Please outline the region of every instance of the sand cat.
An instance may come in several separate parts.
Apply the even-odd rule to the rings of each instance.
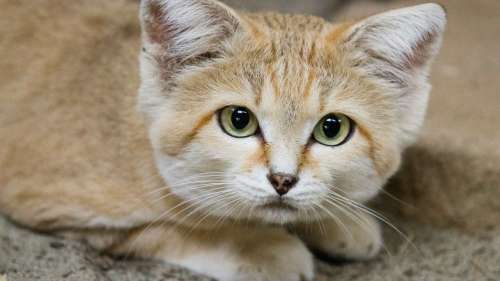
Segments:
[[[0,210],[10,218],[29,227],[83,239],[96,248],[114,254],[158,258],[222,280],[259,280],[288,281],[311,280],[315,277],[311,251],[352,259],[368,259],[376,255],[382,244],[381,232],[372,212],[362,204],[374,197],[399,165],[402,151],[414,141],[424,118],[430,87],[427,80],[430,66],[440,46],[446,20],[444,9],[437,4],[427,4],[391,11],[352,22],[332,23],[318,17],[269,13],[242,13],[213,0],[143,0],[140,5],[141,47],[133,46],[140,54],[140,86],[137,94],[135,81],[122,77],[135,77],[135,59],[111,36],[98,45],[88,44],[87,49],[66,50],[57,41],[41,43],[57,51],[41,54],[60,58],[52,67],[66,69],[67,76],[49,76],[48,80],[26,80],[21,89],[3,92],[0,125]],[[73,39],[83,42],[92,36],[84,32]],[[46,65],[38,68],[40,73],[55,71]],[[87,52],[95,55],[78,59]]]

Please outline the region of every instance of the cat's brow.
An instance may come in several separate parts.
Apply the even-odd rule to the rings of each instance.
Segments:
[[[316,74],[314,70],[310,70],[309,73],[308,77],[304,91],[304,97],[306,98],[311,95],[314,80],[316,79]]]
[[[373,137],[371,133],[362,126],[358,125],[356,126],[356,130],[367,140],[369,148],[369,156],[373,163],[374,163],[375,169],[379,174],[381,174],[382,168],[377,160],[375,151],[375,147]]]
[[[255,95],[255,102],[256,106],[259,106],[261,102],[262,98],[262,94],[263,90],[262,87],[256,88],[258,87],[253,87],[253,92]]]
[[[270,68],[270,77],[271,83],[273,90],[274,94],[278,96],[279,96],[281,91],[279,87],[278,79],[276,71],[274,68]]]
[[[190,143],[191,143],[194,138],[199,132],[212,118],[214,113],[211,112],[201,117],[193,128],[183,139],[182,143],[182,147],[184,147]],[[174,154],[177,154],[181,151],[178,151]]]

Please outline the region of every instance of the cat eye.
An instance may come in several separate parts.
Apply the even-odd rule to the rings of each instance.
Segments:
[[[219,111],[219,122],[224,132],[233,137],[240,138],[248,137],[255,134],[258,129],[258,124],[257,120],[255,116],[248,108],[240,106],[228,106]]]
[[[331,113],[322,118],[318,123],[315,128],[313,132],[313,136],[316,141],[324,145],[331,146],[337,146],[342,144],[348,139],[352,132],[353,126],[352,121],[346,116],[342,114],[335,114]]]

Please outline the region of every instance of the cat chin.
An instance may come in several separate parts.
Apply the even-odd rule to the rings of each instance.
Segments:
[[[287,207],[280,208],[278,207],[262,207],[255,211],[255,217],[259,220],[264,223],[271,224],[276,224],[280,225],[294,223],[298,222],[300,219],[299,211],[291,209]]]

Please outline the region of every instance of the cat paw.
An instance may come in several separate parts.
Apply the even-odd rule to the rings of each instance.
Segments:
[[[209,276],[221,281],[309,281],[314,279],[314,268],[313,257],[306,245],[296,236],[281,228],[242,228],[234,227],[220,230],[214,235],[199,235],[191,239],[185,239],[182,232],[171,231],[168,241],[162,241],[161,250],[157,252],[157,256],[168,262],[188,268],[195,272]],[[179,248],[177,241],[182,241],[183,248]],[[172,249],[182,249],[182,251],[172,251]]]
[[[378,222],[369,216],[365,216],[362,220],[356,222],[348,220],[344,221],[343,227],[334,222],[325,222],[320,226],[313,226],[311,229],[302,231],[299,234],[305,243],[321,258],[336,263],[340,263],[352,261],[368,260],[374,257],[379,253],[383,243],[381,229]]]
[[[261,247],[257,247],[248,251],[245,255],[245,260],[244,264],[240,265],[234,280],[243,281],[309,281],[314,279],[314,266],[312,254],[298,237],[287,235],[286,240],[276,241],[278,240],[270,241]]]
[[[314,264],[312,255],[304,244],[296,237],[290,236],[287,242],[283,243],[279,241],[275,241],[276,245],[268,244],[266,247],[252,253],[253,256],[249,262],[239,268],[236,280],[241,281],[255,280],[264,281],[309,281],[314,279]]]

